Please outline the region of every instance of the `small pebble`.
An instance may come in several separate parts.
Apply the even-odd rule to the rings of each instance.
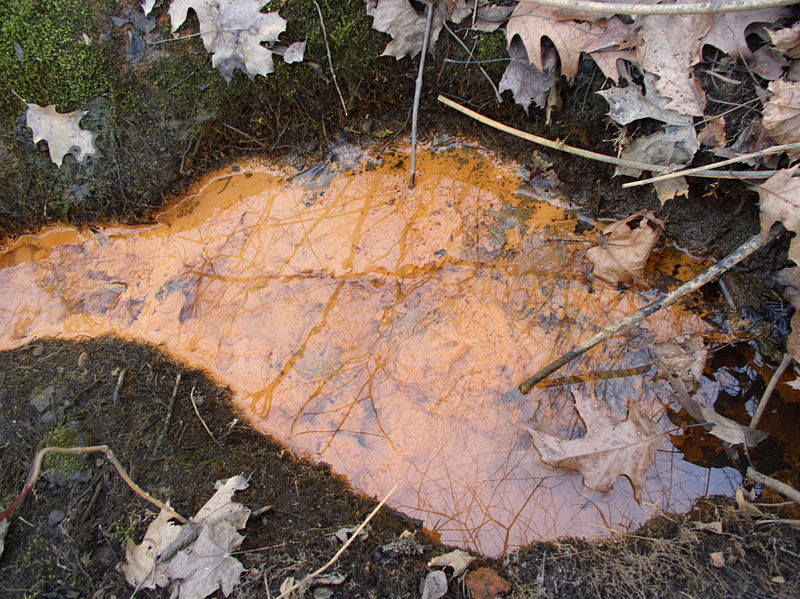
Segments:
[[[64,512],[57,510],[52,510],[48,515],[47,521],[50,526],[55,526],[62,522],[65,516]]]

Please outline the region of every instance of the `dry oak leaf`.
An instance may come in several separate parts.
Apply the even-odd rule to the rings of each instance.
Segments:
[[[796,233],[800,233],[800,178],[793,177],[799,166],[795,166],[790,168],[781,170],[756,188],[760,197],[760,220],[762,235],[766,238],[773,224],[778,221],[782,222],[785,228]],[[790,242],[788,256],[795,264],[800,265],[800,235],[796,235]]]
[[[762,126],[771,139],[775,140],[779,144],[794,143],[800,141],[800,83],[790,81],[778,80],[770,83],[768,88],[772,95],[765,105],[762,114]],[[792,159],[800,158],[800,149],[788,153]]]
[[[684,386],[690,393],[697,389],[699,380],[704,370],[708,354],[703,338],[699,335],[678,337],[673,341],[667,341],[653,344],[649,348],[658,365],[659,374],[668,379],[672,376],[679,377]]]
[[[655,217],[653,211],[643,210],[602,229],[599,233],[603,243],[588,250],[586,254],[587,258],[593,265],[593,274],[613,284],[632,282],[642,277],[649,256],[664,227],[664,221]]]
[[[646,15],[638,20],[642,28],[642,41],[637,51],[637,61],[642,68],[658,76],[655,86],[659,93],[670,100],[665,107],[689,116],[701,116],[707,100],[698,80],[694,77],[692,67],[700,61],[701,41],[710,29],[712,21],[710,15]]]
[[[573,20],[568,13],[556,8],[527,2],[520,2],[509,19],[506,31],[506,38],[509,44],[517,34],[526,48],[529,59],[541,72],[545,70],[542,53],[542,40],[545,36],[550,39],[555,47],[561,60],[561,74],[565,76],[569,82],[573,81],[578,71],[580,56],[586,47],[601,39],[605,32],[605,27],[593,21],[594,17],[586,16],[584,20]]]
[[[501,93],[507,90],[512,92],[515,103],[523,107],[527,114],[531,101],[541,108],[545,109],[551,88],[554,86],[557,60],[554,50],[547,54],[544,61],[545,71],[541,72],[530,62],[525,48],[520,39],[515,37],[509,45],[508,50],[511,59],[499,83],[499,89]]]
[[[230,82],[235,69],[239,69],[252,79],[257,75],[264,75],[274,72],[272,51],[262,46],[262,42],[274,43],[286,27],[286,21],[275,12],[261,13],[261,8],[270,2],[268,0],[173,0],[169,12],[173,33],[183,24],[190,8],[194,9],[199,21],[201,38],[207,51],[212,54],[212,65],[218,69],[227,82]]]
[[[32,129],[34,144],[44,139],[48,145],[50,158],[60,168],[65,154],[72,154],[80,164],[84,164],[88,156],[99,154],[94,144],[96,133],[80,128],[79,122],[89,111],[75,111],[68,113],[58,113],[53,105],[42,107],[28,102],[28,108],[26,112],[26,125]]]
[[[670,101],[658,93],[654,85],[657,78],[650,73],[645,72],[643,77],[645,89],[643,93],[641,88],[631,80],[627,78],[627,87],[614,86],[597,92],[609,103],[610,109],[607,115],[621,125],[626,125],[634,121],[646,118],[650,118],[678,126],[692,125],[692,117],[680,113],[665,107]]]
[[[585,487],[602,492],[610,490],[619,476],[627,476],[633,489],[634,496],[638,501],[644,486],[647,471],[654,460],[656,452],[664,441],[662,428],[641,411],[636,403],[629,403],[627,420],[618,422],[610,414],[603,403],[597,399],[584,397],[580,392],[572,391],[576,408],[587,432],[581,439],[563,440],[528,428],[531,439],[543,462],[551,466],[568,468],[581,472]]]
[[[702,38],[702,43],[711,45],[732,56],[746,58],[750,56],[751,52],[746,42],[746,37],[749,32],[748,28],[755,23],[772,23],[778,20],[787,12],[783,6],[756,10],[721,13],[712,15],[712,22],[709,32]]]

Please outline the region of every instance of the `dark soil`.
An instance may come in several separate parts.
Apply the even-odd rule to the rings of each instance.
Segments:
[[[12,236],[54,222],[88,224],[144,222],[204,172],[250,155],[271,156],[301,168],[326,161],[330,141],[344,137],[363,144],[387,143],[408,133],[416,62],[379,56],[388,38],[372,30],[361,0],[318,0],[326,19],[332,57],[348,109],[346,117],[327,71],[327,54],[312,0],[277,2],[290,25],[285,40],[309,39],[305,62],[288,66],[276,60],[276,74],[250,81],[238,72],[229,86],[218,76],[197,38],[150,47],[140,63],[128,62],[131,26],[116,27],[111,20],[134,4],[116,0],[54,0],[41,9],[38,0],[1,0],[0,15],[0,237]],[[294,456],[277,442],[254,432],[230,410],[227,393],[199,371],[189,370],[154,349],[110,338],[79,342],[42,340],[0,355],[0,506],[9,505],[21,488],[36,451],[42,447],[108,444],[139,485],[189,516],[211,496],[215,480],[244,473],[251,486],[236,497],[246,505],[273,507],[249,522],[240,558],[247,569],[233,597],[275,596],[285,577],[301,578],[328,560],[340,544],[329,535],[363,520],[378,500],[359,496],[330,468]],[[764,523],[736,511],[728,499],[703,501],[690,515],[661,515],[636,532],[595,543],[568,539],[534,545],[502,560],[477,560],[471,568],[490,565],[513,584],[512,596],[521,598],[604,597],[800,597],[800,531],[778,523]],[[564,92],[564,109],[545,127],[543,112],[532,107],[528,116],[506,96],[501,105],[476,67],[445,62],[445,58],[467,58],[457,43],[443,37],[426,69],[419,123],[424,136],[465,134],[537,171],[553,168],[580,211],[594,218],[612,219],[649,207],[668,219],[667,242],[701,255],[724,256],[758,230],[756,194],[738,182],[692,181],[690,198],[661,205],[648,187],[623,190],[608,165],[537,149],[451,112],[434,100],[441,92],[505,124],[610,155],[619,132],[604,116],[608,105],[593,92],[605,85],[602,76],[586,62],[574,87]],[[118,568],[124,557],[126,536],[139,540],[155,511],[124,484],[106,459],[100,455],[51,459],[34,491],[13,515],[0,565],[0,597],[123,598],[133,593]],[[369,526],[369,537],[355,542],[331,569],[347,576],[333,597],[417,597],[428,559],[446,551],[408,518],[384,508]],[[51,163],[43,143],[34,146],[20,116],[24,108],[11,91],[41,105],[55,103],[60,111],[89,109],[82,126],[100,131],[97,143],[103,156],[81,167],[68,157],[62,170]],[[765,301],[775,299],[773,272],[787,264],[785,238],[723,278],[738,306],[762,315]],[[480,59],[505,56],[502,34],[468,34]],[[753,333],[764,356],[774,360],[785,349],[773,323]],[[413,533],[410,554],[380,550],[406,531]],[[742,333],[735,310],[719,309],[710,316]],[[44,72],[37,55],[67,57],[57,70]],[[723,535],[695,529],[693,522],[722,520]],[[165,9],[156,7],[157,31],[169,38]],[[168,407],[177,373],[183,374],[172,415]],[[94,45],[78,52],[78,32],[87,32]],[[709,554],[723,551],[727,566],[713,568]],[[466,597],[464,585],[454,582],[447,597]],[[18,61],[12,42],[19,40],[30,61]],[[112,402],[120,369],[128,369],[117,400]],[[747,115],[727,116],[730,126],[745,127]],[[722,304],[720,287],[711,284],[705,292]],[[188,396],[193,388],[202,421],[195,413]],[[166,591],[144,591],[138,597],[166,597]],[[503,68],[489,65],[489,72],[497,83]],[[197,30],[192,17],[181,33]]]

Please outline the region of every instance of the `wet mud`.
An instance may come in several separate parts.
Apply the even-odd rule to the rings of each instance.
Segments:
[[[356,489],[379,497],[398,482],[392,505],[451,542],[494,556],[532,541],[568,535],[594,536],[641,524],[655,509],[686,510],[700,495],[728,493],[740,479],[733,469],[708,469],[682,460],[665,438],[638,503],[622,477],[608,494],[584,489],[581,474],[543,465],[526,432],[526,426],[566,439],[585,434],[565,384],[537,390],[524,397],[513,391],[520,381],[602,327],[643,306],[651,297],[639,289],[616,290],[588,278],[583,243],[571,243],[578,222],[565,211],[569,204],[548,188],[518,193],[525,173],[476,148],[423,151],[414,191],[407,189],[407,154],[401,150],[372,161],[353,152],[339,159],[339,167],[292,173],[252,163],[238,165],[204,179],[185,199],[157,216],[155,225],[83,231],[60,227],[15,241],[0,258],[0,348],[9,350],[42,336],[73,338],[111,334],[153,344],[233,389],[234,403],[257,429],[274,435],[299,452],[328,463],[349,478]],[[626,377],[581,377],[580,391],[601,398],[616,419],[624,419],[629,401],[670,431],[668,387],[654,377],[648,345],[708,330],[706,322],[678,308],[663,311],[591,352],[564,371],[564,375],[630,370]]]

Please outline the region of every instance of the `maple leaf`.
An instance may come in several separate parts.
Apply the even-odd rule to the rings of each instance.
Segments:
[[[766,238],[773,224],[778,221],[782,222],[785,228],[796,233],[800,233],[800,178],[793,177],[799,166],[795,166],[790,168],[781,170],[756,188],[760,198],[760,220],[762,235]],[[788,258],[800,266],[800,235],[796,235],[791,241],[788,253]]]
[[[772,95],[762,111],[762,126],[765,132],[774,140],[780,144],[794,143],[800,141],[800,83],[796,82],[779,80],[769,84],[768,88]],[[794,159],[800,157],[800,151],[787,152]]]
[[[749,27],[755,23],[773,23],[786,14],[786,10],[783,6],[756,10],[721,13],[712,15],[712,21],[709,30],[702,39],[702,44],[711,45],[732,56],[746,58],[750,56],[751,52],[746,42],[746,37]]]
[[[710,15],[645,15],[638,21],[641,25],[642,42],[637,51],[638,62],[642,68],[655,74],[660,78],[654,83],[660,94],[671,100],[665,107],[690,116],[702,116],[706,101],[704,92],[693,74],[692,67],[700,61],[701,41],[710,29],[712,21]]]
[[[578,71],[580,55],[584,48],[601,39],[605,31],[604,26],[594,22],[591,17],[581,17],[587,20],[575,20],[564,17],[565,12],[557,8],[525,2],[517,5],[509,20],[506,31],[506,39],[510,42],[518,35],[525,46],[529,58],[539,71],[546,70],[542,58],[542,39],[546,37],[552,41],[561,59],[561,74],[565,76],[569,82],[573,81]]]
[[[137,546],[130,537],[126,541],[126,563],[122,566],[122,570],[128,583],[141,588],[152,589],[157,586],[164,587],[170,582],[166,570],[166,565],[157,563],[159,555],[175,540],[182,530],[182,526],[170,522],[171,514],[162,509],[155,520],[151,522],[146,531],[142,543]]]
[[[231,553],[241,545],[244,538],[225,520],[212,522],[203,526],[199,536],[190,549],[180,551],[169,563],[167,571],[171,581],[179,581],[179,599],[203,599],[220,588],[226,598],[238,583],[244,567]]]
[[[626,476],[632,485],[634,496],[638,500],[644,485],[647,471],[654,460],[656,452],[663,442],[663,432],[659,425],[640,411],[636,403],[629,404],[627,419],[623,421],[615,421],[600,400],[585,398],[580,392],[572,391],[578,413],[586,428],[586,433],[581,439],[563,440],[528,428],[531,439],[543,462],[552,466],[569,468],[582,473],[585,487],[602,492],[610,491],[619,476]]]
[[[89,111],[76,111],[68,113],[58,113],[53,105],[42,107],[28,102],[28,108],[26,112],[26,123],[33,133],[33,141],[36,143],[42,140],[47,142],[51,160],[60,168],[65,154],[72,154],[80,164],[84,164],[89,156],[99,154],[94,144],[96,133],[80,128],[79,122]]]
[[[593,265],[593,274],[613,284],[632,282],[642,277],[648,258],[658,238],[663,230],[664,222],[656,217],[652,211],[644,210],[609,225],[599,232],[604,243],[589,249],[586,254],[587,258]]]
[[[219,70],[229,84],[236,68],[252,79],[257,75],[264,75],[274,72],[272,51],[262,46],[262,42],[274,43],[286,27],[286,21],[275,12],[261,13],[261,8],[270,2],[268,0],[173,0],[169,12],[173,33],[185,22],[190,7],[197,15],[200,26],[200,34],[207,51],[212,54],[212,65]]]

